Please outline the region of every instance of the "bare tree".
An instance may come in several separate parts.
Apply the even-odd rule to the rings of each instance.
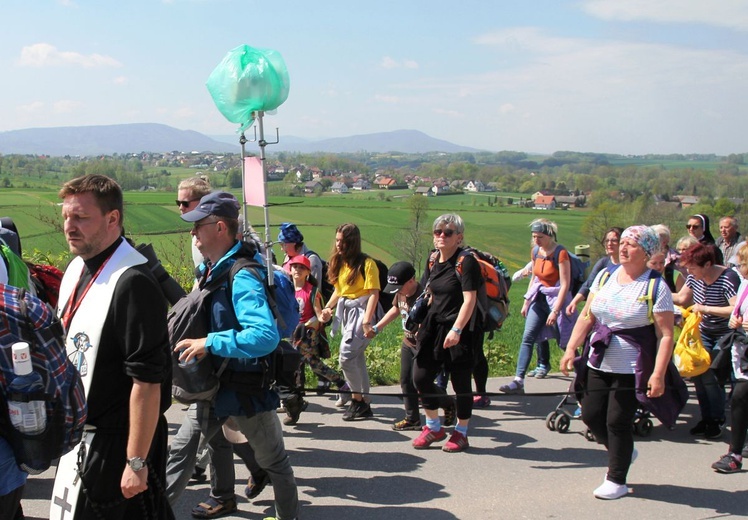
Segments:
[[[427,213],[428,209],[428,201],[427,197],[416,195],[412,195],[408,200],[406,204],[409,210],[409,226],[404,230],[398,233],[396,239],[396,247],[405,259],[413,264],[417,272],[422,272],[422,268],[425,260],[426,255],[430,247],[430,243],[428,234],[429,226]]]

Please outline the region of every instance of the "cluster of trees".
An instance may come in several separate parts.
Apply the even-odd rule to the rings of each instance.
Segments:
[[[505,152],[495,153],[484,152],[445,154],[376,154],[368,153],[346,154],[294,154],[282,152],[268,159],[285,165],[289,173],[285,182],[289,185],[295,182],[295,169],[316,167],[339,175],[356,174],[368,175],[385,174],[403,182],[408,178],[459,180],[479,180],[486,184],[491,183],[498,191],[529,194],[541,190],[563,193],[568,191],[599,192],[622,201],[631,202],[642,196],[660,196],[664,201],[679,195],[695,195],[706,199],[708,205],[721,198],[748,198],[748,169],[744,166],[746,154],[732,154],[725,158],[709,155],[652,155],[630,158],[607,154],[593,154],[573,152],[557,152],[550,156],[534,157],[522,152]],[[0,155],[0,186],[9,186],[19,180],[29,186],[41,185],[44,180],[57,185],[62,180],[85,173],[102,173],[117,179],[125,189],[139,189],[144,186],[152,186],[158,189],[173,189],[177,181],[170,177],[168,169],[129,155],[89,158],[63,157],[41,157],[22,155]],[[208,173],[215,186],[236,188],[242,184],[239,164],[226,170]]]

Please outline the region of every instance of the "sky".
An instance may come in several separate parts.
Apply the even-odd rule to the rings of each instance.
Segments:
[[[564,150],[624,154],[714,153],[722,155],[748,152],[745,129],[748,122],[748,0],[380,0],[376,1],[308,0],[0,0],[0,132],[25,128],[143,123],[159,123],[208,135],[232,135],[240,126],[223,118],[205,86],[207,78],[229,51],[240,45],[278,51],[288,69],[290,88],[286,102],[264,118],[266,138],[294,136],[312,140],[411,129],[464,146],[493,151],[508,150],[545,153]]]

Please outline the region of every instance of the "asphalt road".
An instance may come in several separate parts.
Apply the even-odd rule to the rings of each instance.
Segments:
[[[657,422],[649,437],[635,437],[639,456],[629,472],[630,495],[615,501],[596,500],[591,493],[604,479],[607,459],[605,449],[585,439],[582,421],[573,420],[567,433],[550,432],[545,423],[546,414],[555,409],[561,398],[531,394],[567,391],[569,379],[558,376],[536,381],[528,379],[526,396],[494,396],[490,407],[475,411],[469,431],[470,449],[463,453],[449,454],[438,449],[414,450],[409,443],[418,432],[393,432],[390,425],[404,414],[398,398],[379,396],[373,398],[374,419],[345,423],[331,396],[308,396],[310,404],[296,427],[284,426],[286,446],[294,467],[301,499],[301,518],[308,520],[352,519],[463,520],[529,518],[631,520],[656,518],[699,519],[748,516],[748,471],[727,476],[713,472],[709,466],[727,451],[728,431],[717,441],[691,438],[687,430],[698,412],[693,396],[674,431],[669,431]],[[239,510],[225,519],[260,519],[273,514],[272,491],[269,487],[251,504],[242,495],[248,473],[238,459],[236,464]],[[54,474],[50,471],[29,479],[23,504],[28,519],[46,519]],[[202,484],[189,486],[175,506],[176,518],[189,520],[192,507],[207,497],[209,486]],[[174,405],[167,414],[173,433],[181,420],[183,407]],[[495,392],[508,378],[496,378],[489,381],[489,391]],[[377,392],[398,392],[399,387],[375,388]]]

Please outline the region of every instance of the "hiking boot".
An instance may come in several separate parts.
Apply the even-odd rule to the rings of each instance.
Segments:
[[[485,408],[489,406],[491,402],[490,398],[488,396],[482,395],[484,396],[474,396],[473,399],[473,408]]]
[[[515,379],[508,384],[503,385],[498,389],[502,392],[506,394],[512,395],[525,394],[524,388],[524,384],[523,380],[519,380]]]
[[[719,460],[711,465],[712,469],[720,473],[733,473],[740,472],[742,468],[742,459],[738,460],[738,455],[730,453],[723,455]]]
[[[444,408],[444,417],[442,423],[445,427],[454,425],[456,421],[456,406],[454,400],[455,399],[451,399],[451,405]]]
[[[369,404],[364,401],[360,401],[352,400],[348,408],[343,416],[343,421],[352,421],[358,419],[369,418],[373,417],[373,413]]]
[[[345,407],[351,400],[350,387],[347,381],[343,386],[338,389],[344,393],[338,394],[337,399],[334,405],[339,408]]]
[[[420,435],[412,441],[412,446],[416,449],[425,449],[430,447],[432,443],[441,441],[448,436],[443,428],[436,432],[430,430],[428,426],[424,426]]]
[[[454,431],[447,442],[441,449],[445,452],[454,453],[463,451],[469,447],[469,443],[467,437],[458,431]]]
[[[417,431],[421,430],[421,426],[420,421],[412,421],[406,418],[393,424],[392,429],[396,431]]]
[[[325,380],[319,380],[317,384],[317,386],[316,391],[317,395],[321,396],[328,392],[330,387],[330,382]]]
[[[294,395],[285,400],[285,409],[287,416],[283,420],[283,424],[288,425],[295,425],[298,421],[301,413],[304,407],[303,403],[304,401],[302,397],[298,395]]]
[[[696,425],[689,430],[689,433],[694,436],[700,436],[705,434],[707,425],[707,421],[705,420],[700,420]]]
[[[708,421],[705,428],[704,435],[705,439],[714,439],[719,438],[722,434],[722,426],[718,420]]]

